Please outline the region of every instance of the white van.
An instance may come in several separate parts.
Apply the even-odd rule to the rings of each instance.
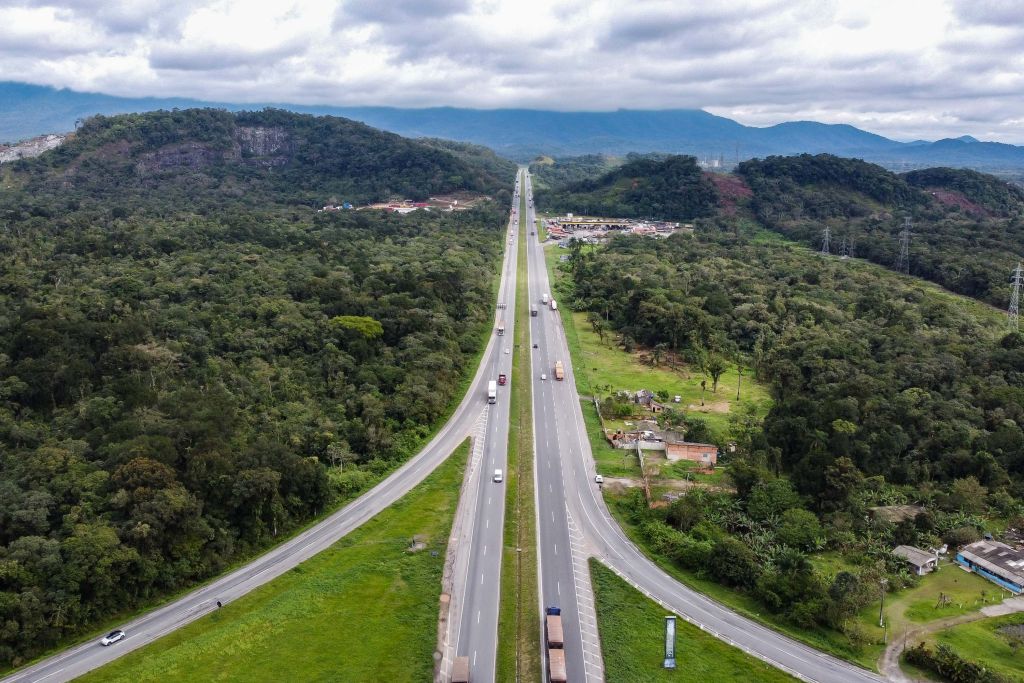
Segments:
[[[493,476],[493,481],[496,483],[501,483],[503,480],[503,473],[501,469],[495,469]]]

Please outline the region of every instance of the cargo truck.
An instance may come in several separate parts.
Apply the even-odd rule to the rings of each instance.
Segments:
[[[452,673],[452,683],[470,683],[469,671],[470,667],[469,657],[465,656],[455,657]]]
[[[541,299],[543,304],[548,304],[549,300],[549,295],[546,293],[544,293]]]
[[[564,367],[562,361],[555,361],[554,370],[554,375],[556,380],[564,380]]]
[[[494,380],[490,380],[488,384],[488,404],[496,404],[497,388],[497,384]]]
[[[546,607],[545,624],[546,649],[547,657],[548,680],[552,683],[563,683],[567,682],[567,676],[564,649],[563,631],[559,607]]]
[[[545,629],[548,648],[564,648],[563,631],[560,613],[560,608],[556,607],[548,607],[546,610],[545,625]]]

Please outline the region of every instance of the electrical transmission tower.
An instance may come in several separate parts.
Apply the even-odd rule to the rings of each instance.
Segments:
[[[905,274],[909,274],[909,249],[911,221],[909,217],[906,216],[903,227],[899,235],[899,254],[894,265],[895,270]]]
[[[848,237],[844,236],[841,243],[839,253],[840,257],[844,260],[848,258],[848,253],[847,238]]]
[[[849,239],[846,256],[849,258],[855,258],[855,234],[850,234]]]
[[[1011,331],[1019,331],[1019,304],[1021,287],[1024,285],[1024,269],[1019,261],[1011,276],[1012,292],[1008,312],[1008,318]]]
[[[830,229],[827,225],[824,230],[822,246],[820,254],[824,255],[830,255]]]

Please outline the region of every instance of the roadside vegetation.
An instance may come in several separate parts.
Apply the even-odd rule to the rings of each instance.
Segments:
[[[666,489],[604,489],[612,510],[629,535],[668,571],[708,595],[805,642],[873,669],[886,637],[896,637],[902,624],[926,623],[1001,600],[992,584],[949,567],[920,580],[890,550],[897,544],[954,548],[991,532],[1023,525],[1024,463],[1019,458],[1024,337],[1006,333],[1004,320],[987,306],[859,262],[828,258],[743,228],[718,232],[705,227],[694,236],[679,234],[662,240],[618,236],[603,248],[570,248],[567,262],[550,256],[548,267],[562,278],[559,296],[581,394],[597,393],[592,376],[602,373],[616,381],[624,358],[656,347],[694,366],[713,353],[746,367],[770,398],[765,411],[752,410],[724,423],[737,451],[719,450],[725,480],[665,500]],[[640,466],[606,447],[592,404],[584,407],[598,468],[619,474]],[[919,506],[911,516],[892,520],[874,510],[907,503]],[[877,626],[883,580],[887,594],[886,630]],[[651,385],[659,369],[635,365]],[[605,348],[598,360],[587,360],[588,345]],[[592,321],[603,327],[604,341]]]
[[[0,198],[0,417],[0,664],[0,668],[19,665],[52,647],[73,641],[116,618],[181,592],[258,553],[371,486],[417,451],[454,404],[490,326],[494,265],[501,255],[505,205],[485,201],[472,210],[398,215],[375,211],[315,211],[330,202],[376,199],[426,183],[420,191],[486,188],[510,196],[489,174],[448,153],[349,122],[288,114],[182,111],[90,119],[61,149],[4,167],[9,189]],[[273,149],[253,148],[255,127]]]
[[[1004,680],[1016,682],[1024,681],[1024,613],[975,621],[951,627],[936,634],[926,640],[926,647],[933,649],[943,646],[960,658],[999,676]]]
[[[540,638],[539,634],[536,523],[534,500],[532,390],[531,350],[529,339],[529,300],[526,245],[527,233],[525,197],[521,202],[517,246],[516,326],[514,338],[508,454],[508,471],[506,479],[506,508],[498,637],[497,670],[498,680],[530,682],[540,680]]]
[[[138,681],[368,680],[421,681],[432,679],[437,631],[437,612],[446,547],[468,455],[468,443],[463,443],[440,467],[410,493],[327,550],[244,597],[159,640],[77,680],[134,683]]]
[[[637,591],[597,560],[591,559],[590,565],[606,679],[609,683],[621,683],[673,681],[681,683],[736,682],[756,681],[769,683],[796,680],[787,674],[721,641],[680,618],[676,619],[676,651],[677,669],[671,670],[663,669],[665,617],[670,615],[663,608]]]

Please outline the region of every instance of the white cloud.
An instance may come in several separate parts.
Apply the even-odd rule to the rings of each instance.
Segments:
[[[699,107],[758,126],[796,119],[847,122],[899,139],[967,134],[1024,144],[1020,123],[1024,103],[1024,24],[1016,0],[748,0],[726,3],[689,0],[282,0],[272,3],[247,0],[0,0],[0,78],[125,95],[175,95],[221,101],[352,105],[526,107],[566,110]]]

